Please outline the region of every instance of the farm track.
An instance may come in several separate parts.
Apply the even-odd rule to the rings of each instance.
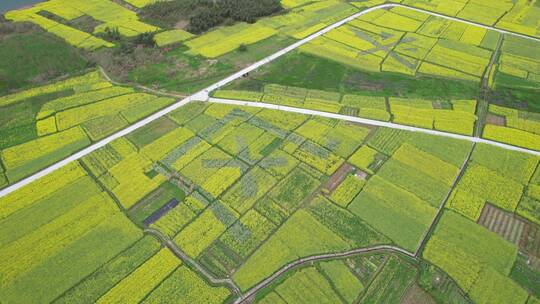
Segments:
[[[180,259],[185,263],[194,268],[208,280],[212,284],[218,286],[225,286],[229,289],[233,291],[237,296],[242,297],[241,291],[237,285],[230,279],[218,279],[213,277],[207,270],[194,260],[192,259],[181,250],[178,247],[175,243],[158,230],[150,228],[146,228],[144,232],[157,238],[162,244],[168,248]]]
[[[250,289],[234,302],[234,304],[246,303],[251,303],[251,298],[255,296],[258,292],[269,285],[282,275],[290,270],[292,270],[306,264],[314,262],[337,259],[346,258],[367,253],[378,252],[386,252],[402,254],[406,255],[416,260],[415,254],[407,251],[399,247],[390,245],[379,245],[377,246],[373,246],[360,248],[338,253],[328,253],[302,258],[292,262],[284,266],[261,282]]]
[[[97,142],[62,160],[12,185],[0,190],[0,198],[25,186],[40,178],[49,174],[103,147],[111,142],[128,134],[174,111],[192,101],[208,101],[210,92],[220,88],[241,77],[247,73],[251,72],[265,65],[328,32],[357,18],[370,12],[381,9],[386,9],[394,7],[400,7],[424,13],[446,19],[451,20],[492,30],[505,34],[540,42],[540,38],[533,37],[504,30],[468,21],[458,18],[448,16],[400,4],[384,4],[375,6],[354,14],[323,29],[249,66],[216,83],[161,110],[102,140]],[[451,136],[447,133],[435,131],[409,127],[391,123],[387,123],[386,127],[393,128],[399,128],[407,130],[424,132],[440,136],[455,137],[455,138],[478,142],[482,142],[512,150],[520,151],[540,156],[540,152],[516,147],[481,139],[470,140],[470,137],[457,135]],[[381,122],[360,119],[359,122],[376,126],[381,124]],[[348,117],[343,115],[336,115],[336,119],[343,119]],[[316,112],[318,111],[304,110],[307,112]],[[149,88],[145,88],[150,92],[154,91]],[[163,92],[155,91],[158,95]]]

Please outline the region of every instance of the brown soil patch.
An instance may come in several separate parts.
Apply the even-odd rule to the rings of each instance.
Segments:
[[[329,193],[332,193],[343,181],[346,178],[347,174],[353,170],[353,166],[347,163],[344,163],[330,178],[327,183],[323,186],[323,189]]]
[[[489,203],[486,203],[483,209],[480,217],[478,221],[479,224],[485,227],[489,230],[496,233],[505,239],[517,245],[519,244],[525,229],[528,224],[524,221],[516,217],[511,213],[502,210]]]
[[[502,116],[495,115],[489,112],[486,118],[486,123],[499,126],[506,126],[506,118]]]
[[[433,101],[432,103],[432,107],[435,109],[443,109],[443,107],[442,102],[438,101]]]
[[[401,304],[435,304],[436,302],[427,292],[420,288],[417,284],[412,284],[408,289],[401,301]]]
[[[185,30],[189,24],[189,21],[187,20],[181,20],[177,22],[174,26],[175,29]]]

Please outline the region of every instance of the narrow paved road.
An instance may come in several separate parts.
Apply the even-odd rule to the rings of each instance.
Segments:
[[[234,303],[237,304],[243,303],[247,301],[259,291],[269,285],[286,272],[305,264],[317,261],[331,260],[339,258],[345,258],[361,254],[373,252],[390,252],[404,254],[412,258],[416,259],[415,254],[398,247],[390,245],[377,245],[379,246],[374,246],[354,249],[349,251],[338,253],[332,253],[317,255],[300,259],[292,262],[284,266],[273,274],[243,294],[243,296],[237,299]]]
[[[47,175],[103,147],[111,142],[132,132],[166,115],[192,101],[204,101],[208,100],[209,92],[213,91],[222,87],[241,77],[245,74],[253,71],[264,65],[269,63],[320,36],[361,16],[373,11],[381,9],[386,9],[394,7],[401,7],[455,21],[477,26],[488,29],[494,30],[498,32],[531,40],[540,41],[540,39],[499,29],[493,27],[480,24],[419,9],[399,4],[382,4],[354,14],[323,29],[259,61],[224,79],[151,115],[128,127],[100,141],[95,143],[80,151],[10,186],[0,190],[0,198],[23,187],[42,177]],[[390,128],[399,126],[391,123]],[[503,147],[509,145],[499,144]]]
[[[157,238],[163,245],[167,247],[180,259],[185,263],[193,267],[208,280],[211,284],[221,286],[225,286],[231,290],[240,298],[242,297],[242,293],[236,284],[230,279],[219,279],[215,278],[203,267],[198,263],[192,259],[186,254],[181,250],[178,247],[175,243],[158,230],[150,228],[148,228],[143,231]]]
[[[207,100],[212,103],[216,103],[234,105],[253,107],[271,109],[296,113],[310,115],[318,116],[349,121],[373,126],[384,127],[408,131],[426,133],[426,134],[463,140],[475,143],[481,143],[490,145],[509,150],[521,152],[530,154],[540,156],[540,151],[533,150],[514,146],[481,138],[451,133],[440,131],[409,126],[397,124],[390,122],[379,121],[363,118],[319,111],[265,103],[257,102],[252,102],[228,99],[210,98]]]

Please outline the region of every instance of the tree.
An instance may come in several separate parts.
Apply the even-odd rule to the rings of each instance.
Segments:
[[[135,44],[149,47],[153,47],[157,44],[156,43],[154,39],[155,33],[151,32],[145,32],[147,33],[142,33],[138,35],[135,39]]]
[[[117,27],[112,28],[106,27],[105,30],[105,38],[108,39],[116,41],[118,41],[122,38],[121,37],[120,33]]]

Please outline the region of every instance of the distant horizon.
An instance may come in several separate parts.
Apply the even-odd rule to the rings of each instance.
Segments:
[[[15,9],[21,8],[25,6],[26,6],[40,2],[42,2],[45,0],[4,0],[0,1],[0,14],[3,14],[8,11]]]

